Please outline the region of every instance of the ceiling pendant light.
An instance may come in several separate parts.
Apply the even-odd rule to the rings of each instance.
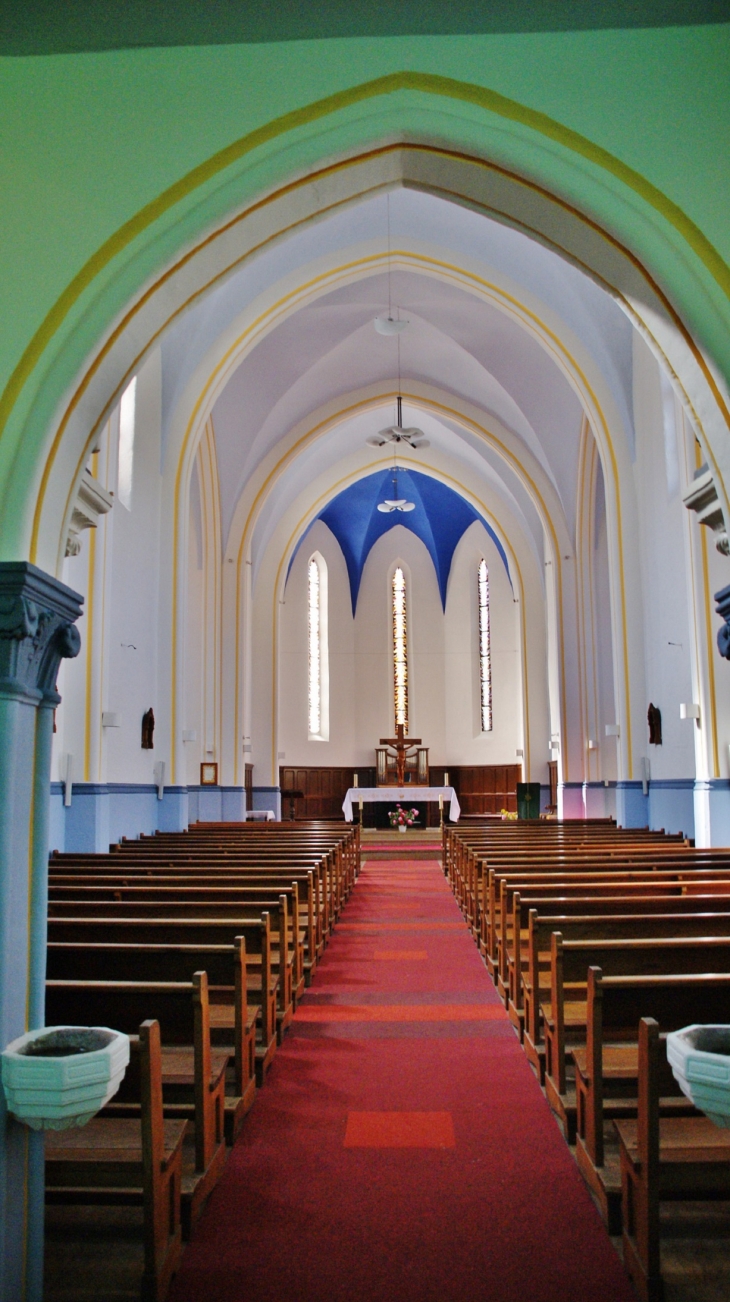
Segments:
[[[382,316],[375,318],[374,322],[375,330],[380,334],[386,336],[391,336],[400,334],[406,329],[409,324],[408,319],[395,319],[390,314],[387,316]]]
[[[422,430],[416,427],[403,428],[402,417],[402,398],[400,393],[397,397],[397,420],[395,425],[386,428],[371,436],[366,440],[369,446],[382,447],[388,443],[403,444],[415,450],[429,446],[429,442],[426,438]]]
[[[429,443],[422,431],[416,427],[403,427],[402,411],[401,380],[400,334],[409,324],[408,320],[394,319],[392,311],[391,274],[390,208],[388,194],[387,203],[388,315],[376,318],[374,324],[379,334],[396,336],[397,345],[397,361],[398,381],[397,414],[396,424],[386,428],[367,438],[366,442],[370,446],[381,448],[389,443],[396,445],[403,444],[413,449],[428,447]]]
[[[393,473],[393,498],[385,500],[377,505],[377,510],[382,513],[394,513],[398,512],[405,513],[409,512],[415,509],[415,503],[411,502],[404,498],[398,496],[397,472],[397,467],[394,466]]]

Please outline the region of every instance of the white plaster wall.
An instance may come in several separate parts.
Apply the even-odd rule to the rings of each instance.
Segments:
[[[159,690],[161,681],[169,680],[169,666],[158,663],[158,606],[160,563],[160,490],[161,371],[159,350],[147,361],[137,376],[135,433],[131,511],[115,504],[114,549],[109,597],[111,601],[108,702],[103,707],[121,714],[121,727],[110,731],[107,741],[107,779],[112,782],[152,782],[154,761],[168,756],[141,748],[141,717],[151,705],[159,722],[169,692]]]
[[[618,776],[618,742],[614,736],[606,736],[606,726],[615,723],[618,717],[614,678],[611,608],[611,589],[609,571],[607,520],[602,470],[599,463],[595,488],[593,535],[589,542],[593,550],[592,567],[594,589],[593,593],[596,636],[596,657],[598,688],[598,735],[596,739],[599,753],[598,773],[601,780],[615,781]]]
[[[639,751],[650,758],[651,778],[695,778],[694,723],[679,718],[679,703],[693,700],[691,651],[691,600],[685,538],[685,508],[681,499],[678,469],[678,434],[673,396],[661,376],[658,363],[636,331],[634,335],[634,414],[637,437],[637,451],[634,474],[639,505],[640,562],[643,597],[643,633],[645,653],[646,710],[650,701],[661,709],[663,741],[662,747],[648,745],[648,726],[644,718],[643,743]],[[726,560],[727,574],[726,582],[730,581],[730,566]]]
[[[453,764],[513,764],[518,761],[517,750],[523,748],[523,725],[520,634],[518,606],[501,558],[494,544],[481,523],[475,521],[461,539],[454,556],[447,594],[445,629],[446,645],[445,669],[446,759]],[[477,589],[477,570],[482,557],[487,561],[489,572],[493,723],[491,732],[481,731]]]
[[[355,748],[355,693],[354,670],[355,634],[346,564],[340,546],[323,521],[316,521],[297,552],[287,581],[280,625],[280,749],[285,757],[281,763],[311,766],[352,764]],[[307,621],[308,567],[310,558],[317,550],[327,565],[329,690],[329,740],[310,740],[308,736],[308,644]]]
[[[85,598],[84,613],[78,625],[83,645],[77,659],[63,663],[58,685],[63,699],[58,714],[52,766],[52,777],[63,778],[64,755],[73,754],[73,782],[152,782],[155,753],[141,750],[141,716],[151,704],[159,715],[157,683],[160,670],[157,660],[160,505],[160,444],[161,384],[160,357],[156,351],[137,375],[132,498],[130,511],[117,501],[95,530],[82,533],[80,554],[66,560],[63,579]],[[105,429],[93,467],[102,484],[117,496],[118,419],[115,412]],[[121,727],[101,728],[101,714],[106,711],[120,715]]]
[[[188,544],[188,560],[187,625],[185,655],[185,681],[184,714],[181,724],[183,730],[195,731],[197,740],[184,743],[185,770],[181,781],[196,785],[199,783],[202,748],[202,691],[204,583],[202,521],[199,480],[196,465],[191,478]]]

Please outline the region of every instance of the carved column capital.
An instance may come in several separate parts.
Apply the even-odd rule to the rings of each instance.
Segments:
[[[65,585],[28,562],[0,562],[0,691],[4,694],[21,695],[54,704],[56,699],[55,683],[61,658],[75,658],[80,648],[80,635],[74,624],[81,613],[83,598]]]
[[[711,471],[705,466],[698,471],[683,499],[685,506],[697,514],[699,523],[708,526],[715,535],[716,549],[723,555],[730,556],[730,545],[723,513]]]

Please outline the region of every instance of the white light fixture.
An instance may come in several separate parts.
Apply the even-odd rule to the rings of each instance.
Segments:
[[[620,737],[620,724],[618,723],[605,724],[605,735],[608,736]]]
[[[366,441],[369,446],[382,447],[390,443],[397,445],[404,444],[413,449],[428,447],[430,442],[425,438],[422,430],[416,427],[403,427],[402,414],[402,397],[398,394],[397,401],[397,420],[395,425],[383,429],[377,434],[369,437]]]
[[[378,504],[377,508],[379,512],[384,513],[405,512],[409,512],[415,509],[415,504],[404,499],[387,499],[382,503]]]
[[[522,749],[516,749],[516,757],[521,759],[524,755],[524,750]]]
[[[386,317],[377,317],[374,321],[375,330],[380,334],[386,336],[394,336],[400,334],[408,327],[409,323],[408,319],[395,319],[389,315]]]
[[[197,737],[197,733],[195,729],[188,729],[182,731],[182,741],[185,743],[192,742],[196,741]]]
[[[382,513],[394,513],[398,512],[405,513],[409,512],[415,509],[415,503],[411,502],[404,498],[398,497],[397,474],[397,467],[393,468],[393,498],[385,500],[377,506],[378,511]]]
[[[698,703],[680,703],[680,719],[691,719],[700,720],[700,707]]]
[[[101,719],[103,729],[104,728],[119,728],[121,725],[121,715],[115,712],[103,711]]]
[[[590,751],[594,751],[598,749],[597,743],[595,739],[590,738],[587,742],[587,749]]]

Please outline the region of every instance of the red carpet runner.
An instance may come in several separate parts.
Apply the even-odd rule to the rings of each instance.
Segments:
[[[520,1048],[438,864],[379,862],[366,866],[189,1248],[171,1294],[171,1302],[432,1302],[634,1302],[634,1294]]]

